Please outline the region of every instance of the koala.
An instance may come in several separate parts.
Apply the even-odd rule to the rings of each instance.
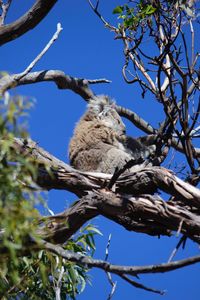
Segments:
[[[109,97],[103,95],[94,98],[90,100],[87,109],[85,113],[79,121],[75,128],[73,137],[71,139],[69,147],[69,152],[70,164],[75,168],[84,171],[92,171],[113,174],[117,168],[119,169],[123,168],[128,161],[133,160],[137,162],[139,158],[146,159],[152,151],[151,147],[147,147],[137,140],[126,135],[126,128],[121,118],[115,108],[115,104],[109,100]]]

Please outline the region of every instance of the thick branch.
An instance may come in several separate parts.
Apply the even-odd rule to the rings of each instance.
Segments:
[[[111,178],[110,174],[84,172],[78,171],[69,166],[48,153],[41,148],[34,142],[30,140],[25,140],[15,139],[14,147],[23,154],[32,156],[39,163],[46,164],[50,168],[52,173],[47,172],[44,167],[39,167],[38,183],[43,187],[47,189],[66,189],[72,191],[78,195],[82,195],[90,190],[102,188],[106,184],[108,184]],[[200,207],[200,190],[181,180],[166,169],[161,167],[152,167],[136,166],[135,171],[120,177],[115,184],[115,190],[119,193],[128,193],[132,195],[138,195],[146,193],[154,193],[158,188],[169,194],[174,196],[180,201],[182,201],[188,205],[193,206],[199,209]]]
[[[51,241],[57,244],[64,243],[74,234],[88,221],[98,215],[98,211],[96,207],[90,203],[86,197],[84,197],[76,203],[71,207],[62,213],[52,216],[44,218],[41,222],[40,229],[39,227],[38,233],[43,239]]]
[[[143,195],[136,197],[116,194],[113,192],[103,189],[102,190],[89,192],[89,193],[64,212],[54,216],[47,217],[44,221],[43,226],[39,229],[38,233],[43,239],[58,243],[63,243],[73,235],[85,222],[98,215],[102,215],[111,220],[112,220],[121,225],[128,230],[148,234],[154,236],[164,235],[169,236],[175,231],[180,231],[186,236],[200,244],[200,216],[190,212],[185,208],[179,207],[171,203],[167,203],[157,196]]]
[[[60,215],[48,218],[45,227],[40,229],[40,234],[49,240],[57,241],[61,238],[65,239],[69,238],[72,234],[88,220],[99,214],[113,220],[127,229],[145,233],[152,235],[170,235],[172,231],[180,231],[185,235],[198,242],[200,241],[200,217],[192,212],[186,207],[179,207],[176,203],[176,199],[189,207],[195,207],[198,213],[200,206],[200,190],[174,176],[170,171],[160,167],[143,167],[137,166],[135,172],[122,176],[115,182],[114,188],[115,192],[110,191],[104,186],[108,186],[112,175],[100,173],[81,172],[76,170],[49,154],[32,141],[26,141],[15,139],[14,148],[24,155],[28,155],[35,159],[39,165],[39,171],[37,183],[46,189],[63,189],[68,190],[82,197],[82,199],[71,208]],[[157,188],[158,188],[174,196],[174,202],[165,203],[160,197],[145,194],[154,193]],[[46,170],[45,165],[52,171],[50,172]],[[70,228],[67,224],[71,224]]]
[[[1,26],[0,29],[0,45],[2,45],[19,37],[28,31],[32,29],[41,21],[42,21],[52,8],[58,0],[37,0],[36,2],[29,11],[25,13],[22,17],[12,23],[8,25]]]
[[[84,173],[77,171],[68,165],[56,158],[40,147],[34,142],[30,140],[21,140],[16,138],[14,141],[13,147],[24,156],[28,156],[32,158],[39,164],[38,175],[37,183],[42,187],[47,190],[54,189],[61,189],[68,190],[80,196],[84,194],[84,192],[94,189],[98,189],[103,185],[104,179],[92,176],[92,180],[91,181],[90,176],[84,175]],[[110,174],[104,177],[111,178]]]
[[[80,96],[86,100],[94,97],[94,93],[92,91],[89,87],[89,84],[104,83],[109,83],[110,81],[105,79],[101,79],[91,80],[75,78],[67,75],[62,71],[58,70],[42,70],[44,71],[32,72],[26,75],[22,78],[20,78],[20,74],[8,75],[0,79],[0,94],[3,94],[7,90],[11,89],[17,86],[34,83],[46,81],[50,81],[55,82],[59,89],[69,89],[80,95]]]

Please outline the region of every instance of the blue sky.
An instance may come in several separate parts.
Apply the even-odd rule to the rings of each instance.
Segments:
[[[163,114],[161,108],[148,93],[146,98],[142,99],[138,86],[125,84],[122,77],[121,68],[123,64],[123,49],[120,41],[114,39],[114,35],[106,29],[90,8],[87,1],[79,0],[69,1],[59,0],[53,9],[43,22],[20,38],[1,47],[0,51],[1,63],[0,69],[13,73],[22,72],[44,47],[56,30],[56,23],[61,22],[63,30],[59,38],[37,64],[33,70],[55,69],[62,70],[67,74],[72,76],[93,79],[105,77],[113,82],[109,84],[100,84],[92,87],[95,92],[101,94],[106,94],[115,99],[118,104],[123,105],[138,113],[156,127],[162,119]],[[35,106],[31,111],[29,119],[29,128],[32,139],[37,141],[42,147],[63,161],[68,162],[67,150],[69,141],[76,123],[85,109],[85,102],[79,96],[68,90],[60,90],[52,83],[45,82],[38,84],[22,86],[12,91],[13,94],[25,95],[36,100]],[[141,265],[166,262],[178,241],[178,237],[170,238],[153,238],[148,236],[127,231],[113,222],[99,216],[91,222],[97,225],[104,235],[97,238],[97,249],[95,257],[101,259],[105,258],[105,250],[109,234],[112,234],[109,259],[112,263],[134,265]],[[168,300],[180,299],[185,300],[198,300],[200,295],[199,277],[200,265],[194,265],[184,269],[165,274],[141,276],[141,283],[155,288],[166,289],[167,293],[163,299]],[[92,299],[102,300],[106,299],[111,288],[108,283],[106,276],[102,271],[94,270],[90,273],[92,277],[92,286],[87,286],[85,292],[76,298],[79,300]],[[129,284],[114,276],[114,280],[117,280],[117,290],[112,300],[130,299],[151,300],[162,298],[161,296],[133,288]],[[65,191],[51,191],[46,197],[50,208],[56,213],[62,211],[71,204],[75,196]],[[28,0],[24,1],[13,1],[7,21],[7,23],[21,16],[35,1]],[[113,22],[112,9],[124,1],[102,0],[100,7],[104,16]],[[185,251],[179,250],[177,258],[181,258],[199,253],[198,247],[193,242],[187,242]],[[143,134],[127,122],[128,134],[134,136]]]

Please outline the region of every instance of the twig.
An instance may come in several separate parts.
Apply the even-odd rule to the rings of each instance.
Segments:
[[[106,254],[105,257],[105,261],[107,261],[108,260],[109,250],[111,240],[112,236],[113,235],[109,234],[107,245],[106,248],[106,252],[105,250]]]
[[[35,65],[48,50],[51,46],[57,39],[59,35],[62,30],[61,24],[59,22],[57,25],[57,31],[56,31],[51,39],[45,47],[40,53],[31,63],[23,72],[17,74],[11,75],[13,76],[7,75],[5,76],[0,79],[0,96],[4,95],[5,91],[7,91],[7,90],[23,84],[31,83],[39,81],[43,81],[45,76],[48,71],[43,71],[29,74]],[[58,77],[62,75],[62,77],[64,73],[58,70],[58,74],[57,74],[53,74],[54,76],[53,80],[56,82],[56,79],[59,81],[56,76],[57,75]],[[47,81],[52,79],[48,79],[48,75],[46,79]],[[49,71],[51,73],[51,77],[52,75],[51,71]],[[59,83],[58,81],[58,85],[59,87]]]
[[[163,62],[163,69],[164,67],[166,74],[167,72],[167,76],[165,78],[163,83],[161,87],[161,92],[165,92],[166,91],[169,84],[170,76],[171,72],[170,67],[170,60],[168,54],[166,56],[166,61],[165,65]]]
[[[191,40],[192,38],[191,45],[191,65],[193,65],[194,61],[194,30],[191,18],[189,21],[191,34]]]
[[[168,260],[168,263],[170,263],[175,256],[177,252],[181,245],[182,244],[183,244],[183,248],[186,242],[187,237],[183,235],[179,241],[175,248],[172,252]]]
[[[133,63],[140,71],[146,79],[151,87],[153,93],[156,93],[157,90],[155,84],[150,76],[143,66],[144,65],[140,64],[133,54],[133,52],[129,51],[129,44],[128,39],[126,35],[124,28],[122,31],[122,36],[124,44],[125,49],[124,52],[128,55],[130,59]]]
[[[61,300],[61,292],[62,280],[64,273],[64,267],[62,266],[59,273],[59,277],[56,283],[56,286],[54,287],[55,291],[56,300]]]
[[[108,280],[112,287],[111,291],[108,296],[107,300],[111,300],[111,299],[115,292],[117,284],[117,280],[116,282],[113,282],[112,277],[110,273],[111,272],[106,272],[108,279]],[[110,233],[109,235],[108,242],[106,247],[106,251],[105,260],[106,261],[108,260],[109,250],[111,239],[112,235]]]
[[[90,6],[94,12],[100,19],[104,24],[105,26],[114,31],[117,32],[118,30],[117,28],[113,26],[105,20],[103,16],[99,13],[98,8],[99,4],[99,0],[96,2],[96,6],[94,6],[90,0],[88,0],[88,2]]]
[[[121,175],[126,171],[135,165],[142,165],[144,163],[144,159],[140,157],[140,158],[134,160],[134,159],[129,160],[120,170],[118,167],[116,168],[114,173],[108,184],[107,188],[111,190],[117,180],[120,176]]]
[[[120,276],[120,277],[135,287],[138,288],[148,291],[162,295],[166,294],[165,293],[165,291],[158,290],[153,288],[148,287],[135,281],[134,281],[125,275],[123,274],[122,274],[118,276]]]
[[[61,27],[61,23],[58,23],[57,25],[57,29],[53,36],[46,46],[45,47],[40,53],[23,72],[17,75],[16,76],[15,80],[19,80],[21,79],[31,71],[36,64],[48,50],[54,42],[58,39],[59,35],[63,28]]]
[[[182,218],[181,221],[180,221],[178,229],[176,235],[178,237],[182,229],[183,224],[184,220]]]
[[[101,79],[87,79],[87,83],[91,84],[104,83],[110,83],[113,81],[103,78],[99,78]]]
[[[3,3],[3,0],[0,0],[0,4],[2,11],[2,13],[0,17],[0,25],[1,27],[4,23],[8,10],[11,4],[12,0],[8,0],[6,4]]]
[[[50,215],[53,216],[55,215],[53,211],[49,208],[46,202],[45,202],[44,206],[47,210]]]
[[[110,272],[106,272],[106,273],[108,277],[109,282],[110,282],[112,287],[111,291],[108,296],[107,300],[111,300],[111,299],[113,296],[115,292],[117,284],[117,281],[113,282],[112,279]]]
[[[161,87],[159,92],[161,93],[166,91],[169,84],[170,72],[171,74],[170,65],[170,60],[168,54],[166,54],[166,63],[163,62],[163,66],[162,67],[165,71],[167,74]],[[166,46],[167,40],[167,39],[162,27],[162,25],[159,26],[160,38],[161,43],[160,46],[160,55],[164,54],[163,53],[163,48],[165,44]]]

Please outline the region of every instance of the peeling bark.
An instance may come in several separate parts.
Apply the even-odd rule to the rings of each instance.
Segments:
[[[121,175],[110,191],[108,188],[112,175],[100,173],[83,172],[76,170],[48,153],[31,140],[25,140],[15,139],[13,147],[17,151],[24,155],[30,155],[38,164],[38,173],[37,184],[46,189],[61,189],[70,191],[82,198],[71,207],[62,213],[55,216],[48,217],[42,221],[38,232],[44,239],[59,243],[64,242],[74,234],[85,222],[98,215],[102,215],[112,220],[126,228],[127,230],[140,232],[155,236],[165,235],[169,236],[175,232],[180,232],[191,239],[199,243],[200,239],[200,190],[181,180],[170,171],[162,167],[150,166],[152,167],[136,166],[136,171],[125,175]],[[157,188],[173,196],[173,201],[164,201],[159,196],[154,194]],[[176,202],[182,202],[181,206]]]

